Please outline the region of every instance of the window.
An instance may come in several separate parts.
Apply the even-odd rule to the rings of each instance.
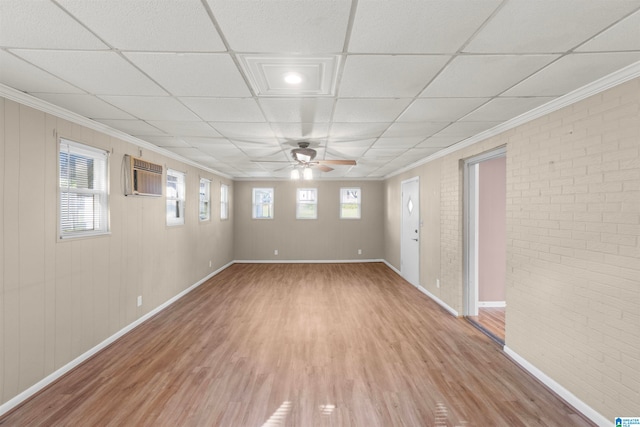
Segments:
[[[296,218],[299,219],[317,219],[317,188],[301,188],[297,189]]]
[[[252,197],[253,195],[253,202],[252,217],[255,219],[273,219],[274,215],[274,188],[253,188]]]
[[[166,205],[167,225],[180,225],[184,224],[185,189],[185,173],[170,169],[167,170],[166,201]]]
[[[221,183],[220,192],[220,219],[224,220],[228,219],[229,215],[229,186]]]
[[[361,219],[361,192],[360,188],[340,188],[340,219]]]
[[[210,192],[211,180],[204,178],[200,178],[199,203],[199,217],[200,221],[206,221],[210,220],[211,212],[210,199]]]
[[[104,234],[108,233],[108,152],[60,138],[59,155],[59,228],[60,238],[79,237],[83,236]]]

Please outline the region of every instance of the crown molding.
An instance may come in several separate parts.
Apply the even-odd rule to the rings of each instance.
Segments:
[[[130,143],[139,147],[159,154],[197,168],[231,180],[235,179],[232,176],[204,166],[170,151],[133,136],[104,124],[93,120],[33,96],[0,83],[0,96],[46,113],[119,139]]]
[[[640,76],[640,61],[634,63],[560,97],[509,120],[492,128],[459,142],[385,176],[385,180],[415,168],[492,137],[526,123],[573,104]]]

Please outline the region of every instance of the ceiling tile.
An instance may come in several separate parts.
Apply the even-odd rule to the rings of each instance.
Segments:
[[[449,125],[449,122],[408,122],[404,123],[396,122],[389,127],[383,134],[384,137],[418,137],[425,138],[434,134]]]
[[[351,6],[351,0],[320,1],[314,0],[285,0],[273,1],[251,0],[240,1],[234,0],[207,0],[231,48],[236,51],[245,52],[285,52],[298,53],[321,52],[339,52],[343,50]]]
[[[398,122],[430,122],[452,122],[457,120],[461,117],[485,103],[490,99],[488,98],[421,98],[415,100],[399,118]]]
[[[554,99],[550,97],[533,97],[531,98],[496,98],[490,101],[486,104],[462,118],[461,121],[506,121],[528,111],[529,111]]]
[[[109,44],[120,50],[171,51],[227,51],[223,43],[201,2],[197,0],[182,0],[178,1],[168,0],[138,1],[122,0],[96,1],[74,0],[57,0],[62,6]]]
[[[148,123],[170,134],[178,136],[212,137],[219,137],[222,136],[206,122],[182,121],[161,121],[149,120]]]
[[[375,143],[372,148],[410,148],[415,146],[420,142],[424,140],[424,137],[418,136],[420,137],[390,137],[392,138],[383,137],[379,138]]]
[[[53,3],[48,1],[2,0],[0,4],[0,46],[14,48],[61,49],[90,49],[95,50],[108,49],[108,47],[89,31]],[[55,33],[55,37],[51,36]]]
[[[361,139],[376,138],[383,134],[387,128],[392,124],[390,123],[349,123],[333,122],[330,131],[330,139],[333,141],[348,141]]]
[[[584,40],[591,37],[628,14],[638,7],[638,1],[582,0],[537,0],[535,1],[510,1],[489,21],[464,49],[465,52],[488,53],[541,53],[564,52],[573,48]]]
[[[198,117],[175,99],[170,97],[158,97],[151,96],[147,97],[137,96],[101,96],[102,99],[143,120],[152,120],[169,121],[173,120],[180,121],[197,121]]]
[[[47,70],[58,77],[88,92],[95,94],[162,95],[167,93],[115,52],[105,51],[67,51],[45,50],[12,50],[15,54],[36,65]]]
[[[489,129],[501,123],[499,122],[455,122],[433,136],[438,137],[470,137]]]
[[[346,61],[339,91],[340,97],[416,97],[433,77],[437,74],[450,58],[449,56],[439,55],[364,55],[360,56],[349,56]]]
[[[333,109],[334,99],[328,98],[260,98],[259,103],[268,121],[273,122],[289,122],[312,123],[326,123],[330,121],[331,116]]]
[[[228,54],[172,53],[125,53],[126,57],[174,96],[212,96],[235,97],[246,97],[251,95],[238,69]]]
[[[119,120],[102,119],[96,120],[113,128],[132,135],[143,136],[147,135],[160,136],[166,136],[166,134],[160,130],[141,120]]]
[[[276,138],[269,124],[265,123],[246,123],[224,122],[215,122],[210,124],[221,134],[229,138],[237,138],[241,139],[246,138]]]
[[[191,146],[188,143],[181,139],[173,136],[146,136],[143,138],[147,141],[160,147],[181,147],[183,148]]]
[[[206,121],[211,122],[265,122],[262,112],[253,98],[214,98],[192,97],[181,97],[180,99],[183,103],[200,117]]]
[[[407,148],[386,148],[382,149],[370,148],[363,156],[363,158],[368,158],[385,159],[390,160],[394,158],[407,151]]]
[[[0,83],[25,92],[67,93],[85,93],[82,90],[54,76],[5,51],[0,49]]]
[[[615,71],[640,60],[640,52],[623,52],[619,53],[585,53],[568,55],[564,57],[505,92],[503,96],[555,96],[562,95],[607,75]]]
[[[616,51],[623,51],[640,50],[640,10],[614,25],[579,47],[574,51],[581,52],[593,52],[613,50]]]
[[[361,123],[368,122],[393,122],[412,100],[408,99],[338,99],[336,105],[334,115],[334,120],[338,122],[357,122]]]
[[[76,113],[92,119],[127,119],[134,120],[135,117],[123,111],[92,95],[80,94],[58,94],[34,93],[33,95],[39,98],[72,111]]]
[[[422,93],[421,97],[490,97],[495,96],[537,71],[558,57],[557,55],[480,55],[476,56],[457,56],[434,80]]]
[[[500,0],[473,1],[463,0],[430,1],[420,0],[408,1],[404,0],[384,1],[360,0],[358,5],[349,46],[349,52],[374,53],[455,53],[481,25],[500,4]]]
[[[327,123],[271,123],[271,127],[275,135],[280,139],[298,141],[308,139],[327,139],[329,126]]]
[[[421,148],[444,148],[452,145],[464,139],[464,137],[448,136],[442,136],[438,137],[433,135],[417,145],[416,147]]]
[[[364,146],[350,146],[345,144],[343,145],[338,145],[331,143],[325,152],[330,155],[337,157],[345,158],[350,159],[355,159],[361,156],[369,149],[371,144]]]

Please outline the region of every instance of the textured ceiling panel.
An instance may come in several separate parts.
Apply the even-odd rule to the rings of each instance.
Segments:
[[[123,0],[101,1],[71,0],[0,0],[0,84],[12,99],[26,94],[50,104],[75,112],[225,174],[238,178],[287,178],[291,168],[291,149],[304,140],[317,150],[317,159],[353,159],[357,165],[338,167],[315,178],[381,178],[448,147],[479,134],[626,67],[640,67],[640,0]]]

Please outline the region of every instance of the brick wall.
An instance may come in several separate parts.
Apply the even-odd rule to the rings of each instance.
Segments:
[[[507,345],[603,415],[611,419],[620,414],[640,414],[640,84],[640,80],[636,79],[517,128],[507,147],[507,232],[508,236],[507,285]]]

